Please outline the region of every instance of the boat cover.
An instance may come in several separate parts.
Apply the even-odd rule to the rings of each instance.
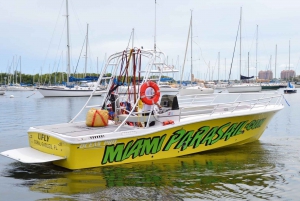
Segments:
[[[26,148],[22,148],[5,151],[0,153],[2,155],[13,159],[24,163],[42,163],[60,160],[66,159],[65,158],[58,156],[53,155],[45,153],[42,152],[37,150],[30,147],[24,147]]]

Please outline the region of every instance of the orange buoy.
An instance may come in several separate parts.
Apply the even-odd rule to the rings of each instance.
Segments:
[[[140,95],[142,102],[148,105],[152,105],[156,103],[157,103],[160,97],[160,93],[158,85],[156,83],[151,81],[148,81],[144,83],[141,87],[140,91]],[[153,97],[150,98],[146,96],[145,92],[148,87],[150,87],[154,90],[154,94]]]

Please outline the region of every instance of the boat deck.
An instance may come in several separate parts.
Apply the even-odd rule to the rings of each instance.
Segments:
[[[90,127],[86,126],[85,120],[80,122],[68,123],[39,126],[33,127],[31,128],[36,129],[54,133],[70,137],[91,136],[113,133],[117,129],[120,124],[116,125],[113,121],[109,121],[109,125],[104,127]],[[190,108],[182,109],[181,120],[185,119],[191,116],[195,116],[206,118],[204,117],[213,113],[220,113],[228,112],[228,108],[218,108],[214,110],[213,106],[207,107],[209,106],[199,106],[195,108],[195,107]],[[125,126],[120,127],[119,132],[140,129],[144,129],[140,127],[124,125]],[[249,106],[242,105],[236,107],[236,111],[251,109]],[[150,128],[161,127],[162,123],[158,122]]]
[[[115,131],[119,125],[115,125],[114,123],[109,123],[109,125],[105,127],[90,127],[86,126],[85,120],[80,122],[69,123],[57,124],[50,125],[33,127],[31,128],[37,129],[44,130],[56,133],[61,135],[65,135],[71,137],[87,136],[100,134],[105,133],[110,133]],[[120,127],[119,131],[124,131],[133,130],[134,128],[135,127],[125,126],[127,125]]]
[[[197,95],[185,97],[178,97],[180,108],[179,110],[172,110],[172,115],[168,114],[170,110],[166,110],[165,113],[150,116],[149,122],[156,121],[155,125],[149,129],[162,129],[163,121],[171,119],[175,121],[175,127],[178,122],[182,123],[187,122],[191,119],[197,117],[197,121],[207,120],[213,118],[218,114],[218,118],[222,118],[222,116],[227,116],[243,114],[244,115],[253,112],[259,112],[264,111],[268,108],[280,105],[282,95],[278,94],[251,94],[255,95],[257,99],[248,99],[250,94],[234,95],[224,94],[222,95],[219,94],[215,95],[210,95],[204,96]],[[113,136],[121,135],[122,136],[135,133],[136,134],[146,133],[148,129],[144,129],[144,127],[132,126],[127,125],[125,122],[140,122],[142,123],[146,120],[142,120],[140,116],[135,120],[138,114],[132,113],[132,115],[125,117],[120,115],[118,124],[109,120],[108,126],[102,127],[88,127],[84,121],[66,123],[50,125],[31,127],[28,132],[39,132],[57,135],[62,137],[73,138],[88,137],[89,139],[106,138]],[[120,126],[122,121],[125,121],[124,125]]]

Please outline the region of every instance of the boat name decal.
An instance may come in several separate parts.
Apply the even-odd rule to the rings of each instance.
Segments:
[[[102,165],[107,163],[120,162],[130,158],[134,159],[139,156],[149,155],[153,155],[161,151],[169,151],[171,148],[176,149],[183,151],[189,147],[196,148],[200,145],[209,146],[214,144],[220,140],[228,141],[232,137],[238,135],[243,134],[245,129],[248,131],[258,128],[262,125],[266,118],[261,119],[253,120],[248,123],[248,120],[235,123],[229,122],[222,125],[213,127],[207,126],[201,126],[197,131],[191,130],[188,131],[183,128],[174,132],[167,140],[164,146],[162,146],[166,138],[167,134],[161,136],[157,136],[150,138],[140,138],[134,141],[132,140],[127,143],[119,143],[115,144],[107,145],[105,147],[104,155],[102,159]]]
[[[50,136],[43,134],[38,133],[38,138],[39,140],[48,142],[50,138]]]
[[[106,145],[116,144],[117,142],[117,140],[108,140],[103,142],[100,142],[102,141],[89,143],[80,144],[78,148],[80,149],[84,149],[99,148],[104,148],[105,144]]]
[[[45,148],[57,150],[57,146],[55,145],[51,145],[53,144],[48,143],[50,139],[50,136],[44,134],[38,133],[37,139],[35,141],[34,139],[34,144],[36,144],[37,145]]]
[[[34,144],[44,147],[49,149],[53,149],[52,146],[52,144],[47,143],[39,141],[40,140],[34,140]]]

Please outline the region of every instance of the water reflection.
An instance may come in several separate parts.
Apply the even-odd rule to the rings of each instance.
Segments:
[[[55,194],[64,194],[68,195],[79,194],[92,193],[92,196],[110,197],[122,199],[133,196],[141,199],[144,195],[146,200],[153,196],[159,196],[165,198],[165,200],[177,200],[183,198],[191,198],[212,199],[230,197],[234,196],[238,199],[251,198],[271,198],[275,189],[269,190],[270,185],[282,180],[283,178],[275,174],[275,170],[276,156],[266,148],[259,142],[255,142],[250,144],[182,157],[145,162],[126,164],[122,165],[71,171],[50,164],[38,165],[25,165],[17,162],[10,164],[3,174],[7,177],[12,177],[18,179],[25,180],[22,185],[27,186],[32,191]]]

